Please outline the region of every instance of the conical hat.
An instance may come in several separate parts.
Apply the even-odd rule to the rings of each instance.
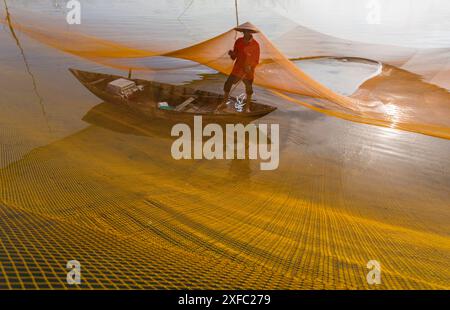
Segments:
[[[259,32],[258,28],[249,22],[245,22],[247,23],[244,23],[235,28],[233,28],[237,31],[241,31],[241,32],[245,31],[249,31],[250,32],[255,33]]]

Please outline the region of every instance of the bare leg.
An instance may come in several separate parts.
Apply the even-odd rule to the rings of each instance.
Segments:
[[[227,92],[224,92],[224,96],[222,104],[226,105],[226,103],[227,103],[229,99],[229,94],[231,93]]]
[[[253,85],[253,80],[246,80],[244,79],[243,81],[245,85],[246,91],[246,97],[245,112],[251,112],[252,104],[252,98],[253,90],[252,83]]]
[[[222,102],[216,109],[216,111],[220,111],[225,109],[227,107],[226,103],[228,102],[229,98],[229,92],[225,92],[224,95],[223,101]]]
[[[247,94],[246,99],[246,112],[251,112],[252,104],[252,94]]]

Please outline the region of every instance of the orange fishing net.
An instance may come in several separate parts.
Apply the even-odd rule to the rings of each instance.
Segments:
[[[437,87],[429,87],[419,80],[415,80],[408,92],[400,92],[388,82],[378,77],[378,81],[385,86],[386,92],[381,94],[375,91],[379,85],[375,85],[364,92],[358,92],[353,96],[349,97],[341,95],[322,85],[300,69],[279,50],[272,43],[262,32],[253,35],[260,45],[261,53],[260,62],[255,72],[255,84],[271,89],[276,94],[290,101],[326,114],[353,121],[405,130],[450,139],[450,98],[449,93]],[[207,66],[225,74],[230,74],[234,63],[226,53],[232,48],[235,40],[239,34],[233,29],[208,40],[189,47],[173,51],[163,52],[150,49],[136,48],[80,33],[55,30],[28,22],[10,22],[15,29],[24,33],[32,38],[57,49],[101,64],[120,69],[153,70],[161,70],[158,66],[152,64],[151,58],[160,56],[187,60]],[[382,76],[391,78],[400,88],[411,77],[394,68],[384,68]],[[177,69],[173,65],[170,69]],[[338,79],[345,79],[344,75]],[[187,65],[183,63],[180,67]]]

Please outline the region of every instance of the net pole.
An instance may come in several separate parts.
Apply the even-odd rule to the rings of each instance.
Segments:
[[[236,27],[240,26],[239,25],[239,21],[238,10],[238,0],[235,0],[235,6],[236,22]]]

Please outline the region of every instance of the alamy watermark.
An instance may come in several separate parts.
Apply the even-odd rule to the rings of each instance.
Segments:
[[[68,12],[66,15],[66,20],[69,25],[73,25],[77,24],[77,25],[81,24],[81,5],[80,1],[76,0],[71,0],[67,2],[66,7],[66,8],[70,10]]]
[[[367,283],[370,285],[379,284],[381,284],[381,264],[376,260],[369,260],[366,266],[370,270],[366,276]]]
[[[366,7],[369,11],[369,12],[366,17],[366,22],[369,24],[380,24],[381,22],[381,5],[379,1],[380,0],[369,0],[366,5]]]
[[[225,124],[225,133],[222,125],[210,123],[203,128],[202,116],[194,116],[194,127],[192,131],[190,125],[182,123],[174,125],[171,131],[171,137],[180,137],[174,141],[171,148],[172,157],[177,160],[184,159],[242,159],[261,160],[260,165],[260,170],[274,170],[278,168],[279,162],[279,124],[255,124],[251,123],[246,125],[242,124]],[[207,141],[203,142],[204,137],[210,138]]]
[[[66,267],[68,269],[70,269],[67,274],[66,279],[68,284],[71,285],[77,285],[81,284],[81,265],[79,261],[75,260],[71,260],[67,262]]]

